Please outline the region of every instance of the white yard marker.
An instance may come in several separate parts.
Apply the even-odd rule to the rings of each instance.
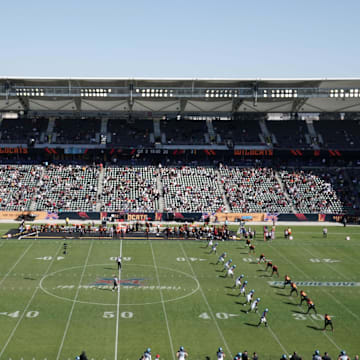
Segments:
[[[175,360],[175,353],[172,339],[169,324],[165,305],[163,295],[161,288],[160,280],[159,276],[158,269],[152,244],[152,243],[151,239],[149,242],[152,254],[154,265],[157,281],[159,288],[160,297],[162,305],[165,320],[167,328],[170,346],[173,360]]]
[[[83,268],[82,272],[74,299],[73,298],[73,303],[69,314],[65,329],[61,343],[58,352],[56,359],[57,360],[59,360],[67,333],[69,328],[72,316],[76,302],[77,299],[81,288],[80,286],[82,282],[86,269],[87,265],[90,255],[93,245],[93,240],[90,245],[86,259]]]
[[[0,353],[0,358],[1,358],[6,349],[8,345],[12,339],[18,327],[28,310],[37,292],[40,288],[41,287],[37,286],[34,291],[32,296],[28,302],[22,314],[16,324],[14,328],[9,336]],[[49,271],[54,261],[54,258],[49,264],[44,274],[43,273],[44,277]],[[61,245],[57,248],[56,254],[60,251],[61,247]]]
[[[121,272],[119,267],[118,272],[118,288],[117,305],[116,324],[115,344],[115,355],[114,359],[117,360],[118,354],[118,343],[119,325],[119,317],[120,297],[120,292],[121,282],[120,284],[121,276]],[[119,256],[122,257],[122,240],[120,240],[120,243]]]
[[[33,243],[33,241],[24,251],[22,254],[15,263],[5,275],[1,281],[0,282],[0,287],[2,284],[9,275],[26,254],[31,247],[32,247]]]
[[[210,315],[214,322],[220,337],[223,342],[226,349],[231,358],[233,358],[233,356],[228,345],[222,332],[219,326],[215,316],[210,305],[204,292],[200,284],[199,288],[203,298],[208,308]],[[181,241],[178,241],[180,247],[192,273],[194,278],[198,280],[196,275],[184,249],[182,244]]]

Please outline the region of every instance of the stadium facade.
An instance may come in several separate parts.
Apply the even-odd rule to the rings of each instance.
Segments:
[[[45,168],[30,169],[40,179],[40,184],[50,190],[48,182],[53,176],[65,176],[70,170],[63,168],[47,168],[46,164],[91,163],[110,165],[105,170],[86,168],[87,183],[75,185],[84,190],[91,182],[91,190],[98,200],[90,201],[90,196],[82,194],[80,202],[68,204],[64,199],[59,203],[38,199],[50,197],[36,193],[33,181],[29,179],[29,202],[25,205],[26,210],[73,211],[123,211],[125,203],[120,201],[117,205],[109,198],[109,194],[96,194],[104,188],[103,176],[122,182],[124,175],[136,189],[135,179],[141,178],[151,200],[151,204],[141,202],[141,207],[127,207],[127,211],[151,213],[154,219],[157,213],[210,213],[216,211],[261,213],[269,218],[272,213],[303,213],[339,215],[358,212],[359,198],[348,195],[356,190],[354,183],[358,173],[360,142],[360,79],[192,79],[116,78],[32,78],[9,77],[0,79],[0,154],[2,163],[43,164]],[[110,166],[119,166],[127,163],[139,165],[202,164],[238,166],[236,170],[210,169],[186,169],[181,173],[185,194],[188,178],[198,179],[191,186],[198,191],[211,188],[211,182],[218,182],[218,188],[212,190],[213,199],[203,198],[196,207],[183,203],[183,199],[176,200],[171,168],[156,172],[157,183],[150,179],[155,173],[150,167],[143,173],[139,169],[130,174],[126,169],[114,170]],[[278,198],[275,193],[270,200],[260,199],[261,206],[252,198],[253,206],[244,205],[241,197],[248,174],[238,170],[246,166],[260,167],[259,165],[276,169],[250,173],[268,178],[268,185],[257,188],[261,193],[287,188],[288,198]],[[285,166],[289,168],[322,168],[333,167],[324,180],[319,179],[321,174],[285,173],[278,169]],[[343,191],[341,205],[337,199],[319,198],[317,206],[311,206],[309,193],[315,188],[327,195],[335,190]],[[292,183],[300,178],[303,183],[313,183],[299,195],[300,187],[293,188]],[[18,210],[24,208],[22,201],[17,198],[14,205],[11,200],[5,209]],[[128,196],[136,202],[140,192],[130,189]],[[18,168],[3,171],[6,178],[13,171],[19,173]],[[346,166],[352,173],[339,174]],[[349,189],[344,193],[343,182],[344,178]],[[298,195],[306,200],[297,203]],[[239,183],[231,183],[231,178],[236,178]],[[116,188],[116,181],[109,191]],[[77,176],[71,168],[71,176]],[[25,177],[28,170],[24,168]]]

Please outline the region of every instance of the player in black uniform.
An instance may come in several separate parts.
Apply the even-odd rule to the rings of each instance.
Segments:
[[[321,330],[325,331],[327,326],[330,326],[332,331],[334,331],[331,317],[327,314],[325,314],[324,317],[324,328]]]

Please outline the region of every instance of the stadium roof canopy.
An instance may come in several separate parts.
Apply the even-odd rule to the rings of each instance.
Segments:
[[[226,115],[239,112],[305,112],[309,113],[328,112],[360,112],[360,79],[343,78],[323,79],[235,79],[145,78],[72,78],[2,77],[0,81],[0,112],[26,112],[36,114],[75,114],[117,115],[133,113],[159,114],[197,114]]]

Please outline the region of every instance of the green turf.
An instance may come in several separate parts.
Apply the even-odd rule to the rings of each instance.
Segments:
[[[248,281],[248,289],[256,289],[256,297],[261,297],[260,309],[269,308],[269,328],[257,328],[259,314],[244,314],[243,297],[237,297],[238,291],[231,289],[234,280],[222,277],[221,266],[215,264],[218,256],[209,254],[204,242],[179,241],[91,240],[70,240],[69,253],[63,257],[61,240],[0,240],[0,314],[0,339],[0,359],[72,359],[85,349],[90,359],[115,359],[116,350],[118,359],[138,359],[146,347],[151,347],[154,355],[160,353],[162,359],[174,359],[174,353],[181,344],[188,351],[190,359],[215,358],[217,347],[222,346],[229,359],[240,351],[257,352],[261,359],[279,359],[282,353],[291,353],[295,350],[305,358],[309,358],[315,349],[329,352],[334,359],[343,348],[352,356],[359,352],[360,287],[331,287],[301,286],[315,302],[319,314],[328,313],[333,316],[335,333],[318,331],[323,325],[322,316],[303,315],[306,306],[298,307],[298,298],[288,296],[290,290],[272,286],[267,282],[274,280],[254,260],[262,252],[279,266],[281,281],[286,273],[297,281],[360,282],[358,263],[360,252],[360,233],[357,227],[330,227],[327,240],[322,238],[321,227],[292,227],[294,241],[283,239],[283,226],[278,226],[276,239],[273,243],[261,241],[261,227],[257,227],[256,256],[249,256],[243,242],[220,242],[218,253],[226,250],[237,266],[236,275],[243,273]],[[117,271],[114,261],[109,259],[118,255],[121,247],[125,259],[121,279],[143,279],[139,287],[122,285],[119,293],[106,289],[85,287],[100,278],[111,278]],[[1,224],[0,231],[5,232],[10,226]],[[345,241],[346,234],[351,237],[351,241]]]

